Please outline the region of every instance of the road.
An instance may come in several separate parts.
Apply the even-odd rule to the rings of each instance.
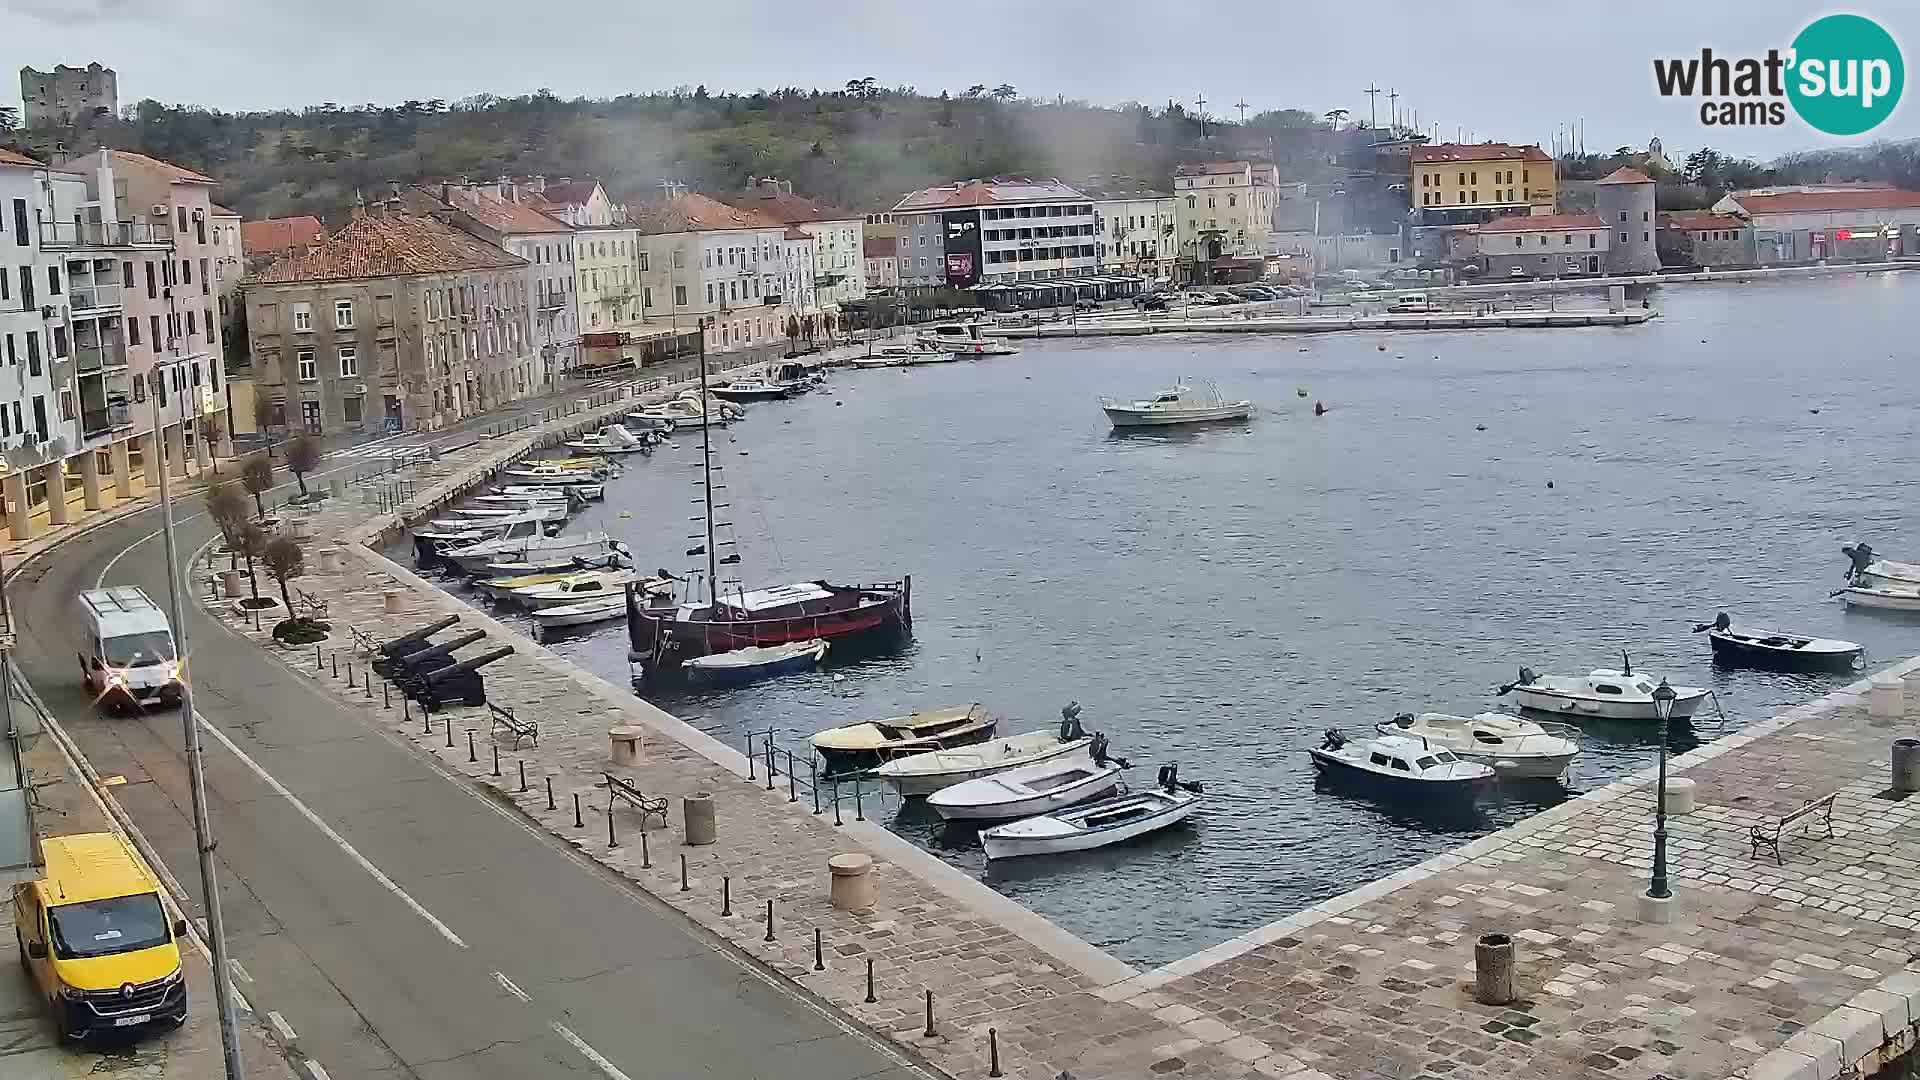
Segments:
[[[259,1009],[277,1011],[297,1037],[301,1056],[314,1059],[333,1077],[677,1077],[905,1080],[928,1075],[790,989],[672,910],[641,894],[437,768],[436,763],[334,701],[194,608],[187,618],[230,953],[245,976],[239,986]],[[78,683],[76,593],[99,583],[140,585],[158,599],[167,595],[157,512],[148,511],[74,539],[21,570],[12,598],[24,628],[17,655],[28,678],[101,774],[126,778],[112,790],[176,876],[198,893],[179,713],[110,717],[95,711]],[[183,561],[214,534],[196,501],[182,501],[179,546]]]

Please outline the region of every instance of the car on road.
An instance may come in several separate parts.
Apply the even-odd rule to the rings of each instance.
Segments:
[[[174,637],[165,613],[140,587],[121,585],[84,591],[79,598],[85,635],[79,660],[86,689],[103,708],[140,708],[155,705],[178,705],[183,691]]]
[[[1134,300],[1135,306],[1141,310],[1148,311],[1166,311],[1170,305],[1166,294],[1155,293],[1138,296]]]
[[[1090,299],[1081,299],[1074,302],[1072,310],[1077,313],[1092,312],[1098,312],[1101,306],[1098,301]]]
[[[46,875],[15,886],[13,912],[20,957],[31,982],[47,1000],[62,1038],[78,1039],[104,1032],[184,1024],[188,1013],[188,990],[177,941],[188,932],[185,919],[169,920],[157,877],[123,837],[109,832],[44,837],[40,842]]]

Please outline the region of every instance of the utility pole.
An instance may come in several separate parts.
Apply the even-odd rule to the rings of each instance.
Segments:
[[[1390,123],[1393,129],[1397,132],[1399,125],[1399,115],[1397,109],[1397,100],[1399,96],[1396,89],[1389,91],[1388,96],[1390,100],[1390,110],[1391,116]]]
[[[1249,106],[1243,99],[1235,103],[1235,107],[1239,110],[1240,116],[1240,123],[1243,128],[1246,123],[1246,111]]]
[[[1363,91],[1369,97],[1369,128],[1377,126],[1375,107],[1378,95],[1382,92],[1375,83],[1370,82],[1370,86]]]
[[[1210,135],[1208,131],[1207,124],[1205,106],[1206,108],[1206,100],[1203,92],[1196,98],[1196,103],[1198,107],[1203,139],[1210,139]]]

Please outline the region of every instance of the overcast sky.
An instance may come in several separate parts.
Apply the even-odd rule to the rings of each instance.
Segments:
[[[1653,57],[1696,55],[1703,45],[1723,54],[1752,55],[1787,45],[1814,8],[1784,0],[1613,0],[1565,5],[1547,0],[1190,5],[1166,0],[977,0],[952,6],[882,0],[721,0],[711,3],[581,0],[0,0],[0,67],[8,72],[98,60],[118,70],[122,106],[147,97],[230,110],[526,93],[545,86],[561,96],[604,96],[689,85],[748,91],[785,85],[834,88],[859,75],[928,92],[1008,82],[1029,96],[1063,95],[1103,103],[1207,100],[1207,112],[1227,118],[1268,108],[1348,109],[1356,119],[1368,116],[1368,85],[1399,92],[1399,107],[1442,135],[1546,144],[1584,119],[1585,147],[1601,151],[1660,135],[1670,150],[1710,144],[1757,157],[1834,143],[1793,121],[1785,128],[1703,129],[1694,104],[1658,98],[1650,75]],[[1910,66],[1920,37],[1920,4],[1881,0],[1850,9],[1877,18],[1903,42]],[[1916,108],[1908,102],[1873,137],[1920,137]],[[1383,92],[1374,107],[1385,124],[1391,104]],[[18,86],[11,84],[0,100],[17,104]]]

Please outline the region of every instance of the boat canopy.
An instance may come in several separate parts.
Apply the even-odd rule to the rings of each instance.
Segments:
[[[723,594],[719,599],[720,604],[733,609],[752,613],[812,600],[830,600],[834,594],[814,582],[800,582],[733,594]]]

